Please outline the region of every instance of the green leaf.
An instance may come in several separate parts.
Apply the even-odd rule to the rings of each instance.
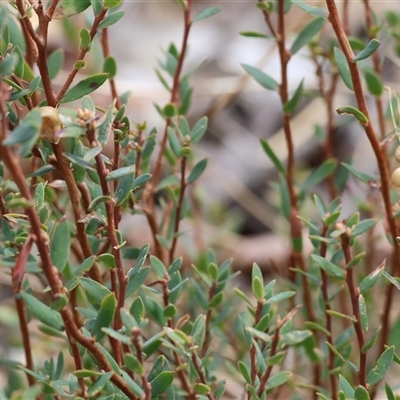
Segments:
[[[110,79],[114,78],[117,72],[117,65],[115,57],[109,56],[105,58],[103,65],[103,73],[107,73],[108,74]],[[114,2],[119,0],[108,0]]]
[[[337,318],[342,319],[348,320],[356,324],[357,320],[355,317],[345,314],[342,313],[334,310],[327,310],[326,313],[332,316]]]
[[[30,294],[25,292],[20,292],[23,298],[29,311],[40,321],[45,324],[60,331],[64,331],[63,321],[61,315],[58,311],[52,309]]]
[[[375,345],[379,334],[381,330],[381,329],[380,325],[375,332],[361,350],[362,353],[366,353]]]
[[[6,146],[12,146],[17,144],[30,143],[32,148],[39,136],[42,121],[41,112],[37,109],[32,109],[20,123],[12,132],[2,143]]]
[[[313,335],[311,331],[307,330],[293,330],[289,332],[284,334],[283,334],[280,340],[280,346],[291,346],[296,345],[301,343],[305,340]]]
[[[125,14],[125,11],[118,11],[111,14],[110,14],[105,18],[103,20],[99,25],[98,29],[100,30],[115,24],[116,23],[121,19],[122,19]]]
[[[148,173],[144,173],[136,178],[135,179],[133,183],[133,190],[135,190],[145,185],[152,177],[152,175]]]
[[[368,331],[369,327],[369,320],[367,312],[367,305],[366,307],[365,299],[363,295],[360,295],[358,299],[360,312],[360,317],[362,328],[364,332]]]
[[[312,6],[310,6],[306,3],[301,0],[292,0],[292,3],[302,10],[311,15],[318,17],[324,18],[328,18],[328,12],[324,9]]]
[[[64,63],[64,50],[61,48],[52,52],[49,56],[47,60],[48,67],[50,78],[51,80],[56,79],[55,78],[61,70]]]
[[[292,372],[288,371],[281,371],[271,377],[267,380],[267,385],[266,390],[270,390],[277,387],[282,385],[288,381],[291,377],[292,376]]]
[[[87,9],[90,5],[90,0],[61,0],[58,4],[54,13],[52,17],[54,19],[61,19],[70,17],[78,14],[82,12]]]
[[[129,353],[124,355],[124,359],[127,370],[128,369],[136,374],[140,376],[144,375],[145,371],[143,366],[135,355]]]
[[[221,11],[220,7],[209,7],[202,10],[195,15],[192,21],[193,23],[199,21],[203,19],[209,18],[217,14]]]
[[[353,57],[353,62],[357,62],[365,59],[369,57],[377,50],[381,43],[380,41],[375,38],[374,38],[369,41],[369,42],[365,48],[354,58]]]
[[[23,78],[24,72],[24,57],[19,47],[18,46],[14,46],[12,53],[16,58],[18,60],[16,64],[15,65],[14,73],[17,77],[22,78]]]
[[[102,285],[100,283],[89,278],[83,277],[81,277],[77,279],[81,285],[85,290],[93,299],[97,304],[101,304],[102,300],[111,293],[109,289]]]
[[[370,400],[370,397],[368,392],[366,388],[360,385],[355,389],[354,396],[355,400]]]
[[[290,113],[294,111],[299,103],[300,100],[303,94],[303,86],[304,80],[303,78],[292,97],[289,101],[284,104],[283,109],[284,113]]]
[[[351,237],[355,237],[360,235],[368,231],[373,228],[376,224],[377,221],[374,219],[366,219],[360,222],[352,228],[351,235]]]
[[[127,287],[126,293],[126,297],[127,297],[132,294],[141,287],[144,282],[146,279],[149,273],[150,269],[149,267],[143,267],[137,274],[132,276],[132,279],[130,276],[129,281]]]
[[[384,85],[381,78],[375,71],[373,68],[365,68],[363,72],[367,86],[368,90],[372,95],[376,97],[380,97],[383,94],[384,90]]]
[[[8,76],[11,75],[14,70],[15,65],[18,61],[16,56],[11,54],[0,61],[0,78],[3,78]]]
[[[353,174],[356,178],[365,183],[369,184],[369,183],[378,181],[378,178],[368,174],[362,172],[356,169],[352,166],[348,164],[342,162],[341,164]]]
[[[99,15],[103,8],[103,4],[102,0],[90,0],[93,10],[94,15],[97,17]]]
[[[108,382],[109,382],[113,374],[113,372],[108,372],[103,374],[89,387],[88,392],[88,396],[94,396],[100,393]]]
[[[360,293],[363,294],[370,290],[377,282],[382,274],[384,270],[385,266],[385,262],[384,262],[379,266],[360,282],[359,287]]]
[[[163,371],[159,374],[150,382],[151,386],[151,395],[152,399],[160,395],[168,389],[171,385],[174,378],[174,372],[170,371]]]
[[[205,316],[201,314],[200,313],[193,324],[191,334],[193,344],[198,345],[200,349],[201,348],[204,342],[205,334],[206,330],[205,321]]]
[[[108,74],[104,73],[100,73],[88,77],[84,79],[67,91],[59,103],[66,103],[74,101],[80,99],[86,95],[87,95],[98,89],[108,78]]]
[[[87,63],[85,63],[87,62],[83,60],[79,60],[75,62],[73,66],[74,69],[79,70],[86,68]]]
[[[115,99],[108,108],[105,114],[104,114],[97,127],[98,132],[97,133],[97,139],[103,148],[104,147],[105,147],[108,141],[110,134],[112,123],[114,117],[115,103]]]
[[[111,172],[106,176],[106,180],[108,181],[112,181],[117,180],[121,178],[130,174],[133,175],[135,172],[135,164],[132,164],[132,165],[125,167],[120,168]]]
[[[336,159],[328,159],[323,162],[317,169],[313,170],[309,176],[306,179],[300,186],[301,190],[307,190],[312,187],[323,181],[335,171],[337,164]]]
[[[156,257],[152,255],[150,257],[150,264],[153,269],[154,272],[158,279],[164,279],[165,275],[167,272],[166,268],[162,261]]]
[[[277,89],[278,85],[279,85],[278,82],[258,68],[251,66],[247,64],[241,64],[248,74],[252,76],[261,86],[269,90],[273,90]]]
[[[112,200],[111,196],[101,195],[92,200],[88,207],[88,211],[90,211],[90,212],[95,210],[99,204],[103,203],[107,203],[111,201]],[[99,224],[101,221],[102,220],[98,220]]]
[[[342,114],[352,115],[354,117],[362,124],[365,125],[369,122],[367,116],[358,109],[352,106],[341,106],[336,109],[336,112],[341,115]]]
[[[121,178],[118,183],[117,187],[114,194],[114,198],[116,203],[116,206],[120,206],[128,197],[133,188],[135,179],[134,174],[130,174]]]
[[[92,40],[90,35],[90,31],[88,29],[84,28],[82,28],[79,32],[80,43],[79,46],[80,50],[90,49],[91,44]]]
[[[286,175],[286,170],[283,164],[279,158],[278,158],[273,150],[270,146],[267,140],[263,139],[260,140],[263,149],[270,159],[276,168],[282,175]]]
[[[193,182],[200,177],[202,173],[203,173],[207,166],[208,160],[209,159],[205,158],[197,163],[194,167],[189,175],[188,180],[187,178],[187,183],[189,183],[189,184]]]
[[[248,384],[251,384],[252,382],[249,370],[245,363],[241,361],[238,361],[238,368],[245,380]]]
[[[335,277],[337,278],[344,279],[345,277],[344,270],[334,264],[328,260],[327,259],[315,254],[312,254],[311,257],[320,267],[321,268],[330,275]]]
[[[86,169],[95,170],[95,169],[92,164],[87,161],[86,162],[83,158],[71,153],[65,152],[63,153],[63,157],[67,159],[67,160],[81,168]]]
[[[352,399],[354,398],[354,390],[351,384],[340,374],[339,375],[339,386],[340,388],[346,396],[347,398]]]
[[[109,327],[114,317],[115,312],[117,304],[117,301],[114,293],[110,293],[103,298],[101,302],[99,311],[96,318],[94,325],[92,329],[92,336],[98,341],[106,334],[101,329]]]
[[[262,33],[253,31],[243,31],[238,33],[241,35],[247,37],[264,38],[268,38],[268,36]]]
[[[343,81],[348,88],[349,90],[353,91],[353,84],[349,67],[347,61],[347,60],[344,54],[341,50],[336,47],[334,49],[334,56],[338,67],[339,73]]]
[[[57,225],[55,229],[54,234],[51,241],[51,256],[52,264],[56,267],[59,272],[62,272],[66,265],[69,259],[70,251],[70,231],[69,226],[67,221],[63,221]]]
[[[207,130],[208,124],[208,118],[206,117],[201,117],[196,123],[192,129],[189,135],[190,137],[190,142],[191,144],[195,144],[199,142],[202,138]]]
[[[385,278],[390,282],[399,290],[400,290],[400,282],[399,278],[395,278],[385,271],[382,272],[382,273]]]
[[[123,1],[124,0],[104,0],[104,7],[107,8],[115,8],[121,5]]]
[[[252,280],[252,291],[257,300],[261,300],[263,297],[263,286],[262,282],[258,276],[255,276]]]
[[[97,257],[98,261],[104,264],[108,267],[110,268],[114,268],[116,267],[115,256],[110,253],[103,253]]]
[[[396,400],[396,397],[393,391],[390,386],[386,383],[385,384],[385,391],[387,398],[387,400]]]
[[[82,275],[90,270],[94,264],[95,258],[95,256],[90,256],[90,257],[83,261],[81,265],[77,268],[73,275],[66,285],[67,290],[70,291],[74,289],[79,283],[78,279],[76,279],[82,276]]]
[[[182,147],[179,141],[173,128],[172,127],[168,127],[168,140],[171,148],[173,152],[176,157],[180,158],[181,154],[180,153]]]
[[[312,21],[307,25],[303,29],[298,35],[293,43],[291,47],[291,53],[294,54],[298,52],[304,45],[308,44],[311,40],[322,28],[325,22],[325,18],[317,18]]]
[[[384,351],[379,358],[375,367],[368,373],[367,378],[367,383],[372,386],[376,385],[385,375],[391,364],[393,359],[395,350],[393,345]]]
[[[297,293],[293,291],[285,291],[280,293],[279,293],[267,299],[266,304],[272,304],[288,299],[292,297]]]

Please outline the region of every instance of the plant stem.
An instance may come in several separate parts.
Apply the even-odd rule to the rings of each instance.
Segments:
[[[400,268],[400,247],[396,245],[396,238],[398,235],[398,230],[394,219],[392,213],[389,176],[386,158],[374,131],[371,121],[364,94],[359,70],[357,64],[353,62],[354,55],[342,25],[341,25],[335,1],[325,0],[330,14],[329,19],[348,62],[354,88],[354,92],[359,110],[367,117],[368,121],[364,126],[365,131],[374,152],[377,161],[381,182],[381,190],[387,222],[389,228],[392,241],[394,245],[391,272],[394,275],[398,275]],[[388,338],[389,330],[389,318],[392,305],[393,291],[392,284],[387,289],[384,310],[382,317],[382,330],[380,342],[380,349],[383,350]]]
[[[201,357],[202,359],[205,355],[208,349],[211,339],[210,341],[211,334],[210,329],[212,313],[212,309],[210,308],[209,308],[206,315],[205,328],[205,332],[204,341],[201,350]],[[218,283],[214,281],[211,286],[209,290],[209,301],[211,301],[214,297],[217,286]]]
[[[354,326],[357,338],[359,348],[360,362],[358,376],[359,385],[366,387],[367,384],[366,381],[367,354],[362,351],[365,343],[365,338],[363,328],[362,330],[361,317],[359,303],[359,297],[360,295],[359,290],[355,283],[354,276],[352,267],[346,270],[346,281],[350,296],[352,306],[353,314],[356,320],[354,323]],[[352,257],[351,250],[348,233],[341,234],[342,246],[346,264],[350,264]]]
[[[185,190],[187,185],[185,176],[187,160],[187,156],[183,156],[181,162],[181,172],[180,189],[178,201],[176,208],[176,212],[174,226],[173,237],[170,251],[169,256],[169,262],[172,263],[173,261],[178,237],[177,236],[179,231],[179,227],[181,216],[182,207],[183,203]]]
[[[192,357],[192,361],[196,371],[197,371],[198,374],[200,379],[200,382],[204,384],[205,385],[207,385],[207,381],[205,375],[200,366],[198,359],[198,357],[196,352],[193,352]],[[209,400],[215,400],[215,399],[212,393],[209,393],[205,395],[207,396]]]
[[[107,227],[108,237],[110,241],[112,254],[114,255],[115,260],[119,286],[119,290],[117,294],[118,304],[115,316],[115,321],[116,329],[120,329],[122,327],[122,323],[120,315],[120,310],[124,307],[126,290],[126,279],[123,267],[121,254],[115,227],[114,212],[114,201],[110,202],[106,202],[105,206],[107,218]],[[95,158],[96,166],[103,195],[108,196],[112,196],[106,178],[108,171],[105,166],[100,153]],[[96,146],[97,144],[95,136],[95,126],[90,126],[87,130],[87,136],[92,146]]]
[[[321,268],[321,290],[324,302],[325,308],[326,328],[329,333],[327,336],[327,340],[333,347],[333,340],[332,319],[331,315],[327,311],[332,310],[329,303],[328,286],[328,276],[326,272]],[[331,391],[331,396],[333,400],[338,400],[337,392],[338,392],[336,375],[332,374],[329,374],[330,385]],[[328,367],[329,371],[333,371],[335,360],[335,354],[329,349],[328,363]],[[327,246],[325,242],[321,242],[320,252],[320,256],[326,258]],[[322,230],[321,237],[326,237],[327,232],[328,230],[327,226],[324,225]]]
[[[162,261],[166,261],[162,247],[156,237],[159,232],[155,217],[154,192],[159,180],[162,167],[163,158],[167,143],[168,133],[168,128],[171,123],[171,119],[167,117],[159,150],[157,157],[152,179],[147,185],[148,189],[147,204],[147,208],[148,212],[146,214],[147,217],[151,216],[149,223],[157,252],[157,255]],[[192,25],[191,14],[192,0],[186,0],[186,7],[184,10],[184,30],[182,40],[181,50],[179,55],[176,69],[174,75],[172,88],[171,90],[170,103],[178,105],[179,101],[180,80],[186,51],[190,29]]]
[[[133,328],[131,332],[131,337],[136,350],[137,357],[141,365],[144,366],[143,352],[142,348],[141,331],[139,328]],[[145,371],[141,376],[142,384],[145,393],[144,400],[151,400],[152,396],[151,395],[151,390],[152,392],[151,384],[148,382]]]
[[[57,95],[55,99],[55,104],[58,104],[72,83],[75,77],[79,70],[74,68],[73,68],[69,75],[68,75],[67,79]],[[104,18],[107,12],[107,9],[103,8],[99,14],[96,17],[92,25],[90,32],[90,37],[92,41],[97,32],[99,25]],[[84,60],[85,56],[89,49],[86,48],[81,49],[77,60]]]
[[[58,271],[53,267],[45,237],[43,235],[40,221],[33,205],[26,208],[25,212],[30,222],[32,230],[37,239],[36,242],[42,263],[42,269],[45,275],[53,296],[56,297],[63,294],[63,290],[62,283],[58,276]],[[5,147],[2,143],[6,136],[6,132],[3,128],[5,124],[0,124],[0,155],[5,165],[10,172],[23,198],[32,203],[32,198],[24,177],[21,166],[18,160],[8,147]],[[106,371],[113,371],[105,356],[97,346],[94,340],[86,338],[78,329],[67,307],[64,307],[60,312],[64,322],[65,328],[72,337],[91,352],[99,363],[100,368]],[[126,382],[117,374],[114,372],[110,380],[127,395],[128,399],[136,399]],[[6,108],[5,103],[7,97],[3,95],[7,91],[3,82],[0,87],[2,94],[0,104],[0,114],[4,120]]]

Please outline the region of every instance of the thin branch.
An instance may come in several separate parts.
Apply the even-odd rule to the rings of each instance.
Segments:
[[[365,337],[361,322],[361,317],[359,303],[359,299],[360,295],[359,290],[355,283],[354,278],[353,269],[349,267],[346,271],[346,281],[350,296],[354,318],[355,318],[354,326],[357,338],[359,349],[360,362],[358,376],[359,385],[367,387],[366,377],[367,375],[367,353],[362,351],[365,344]],[[345,233],[341,235],[342,247],[346,264],[351,263],[352,257],[349,236]]]

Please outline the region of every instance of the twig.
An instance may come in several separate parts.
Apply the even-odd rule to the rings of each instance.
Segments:
[[[184,197],[184,195],[187,184],[185,176],[186,169],[187,157],[183,155],[181,162],[181,172],[180,189],[179,196],[176,208],[176,212],[174,225],[173,236],[172,242],[169,255],[169,262],[172,263],[173,261],[178,237],[180,220],[181,218],[181,213]]]
[[[356,286],[354,279],[353,269],[349,267],[346,271],[346,281],[349,292],[352,305],[353,314],[355,319],[354,326],[357,338],[359,348],[360,362],[358,374],[359,385],[366,387],[367,385],[366,381],[367,353],[362,351],[365,343],[365,337],[361,322],[361,317],[359,303],[359,297],[360,295],[359,290]],[[351,249],[348,234],[346,233],[341,234],[342,246],[346,264],[350,263],[352,259]]]

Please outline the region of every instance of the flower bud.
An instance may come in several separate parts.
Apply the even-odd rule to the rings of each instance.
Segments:
[[[41,113],[42,117],[42,124],[41,128],[40,137],[54,143],[59,143],[60,138],[55,135],[62,129],[62,126],[59,114],[57,109],[49,106],[44,106],[39,109]]]
[[[396,187],[400,187],[400,168],[397,168],[393,173],[391,177],[392,184]]]

